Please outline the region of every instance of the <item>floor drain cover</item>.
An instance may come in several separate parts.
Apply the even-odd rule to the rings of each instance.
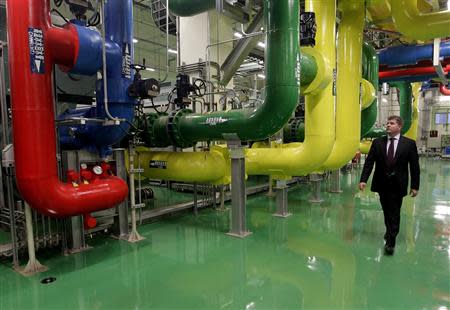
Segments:
[[[48,277],[41,280],[42,285],[43,284],[49,284],[57,280],[56,279],[55,277]]]

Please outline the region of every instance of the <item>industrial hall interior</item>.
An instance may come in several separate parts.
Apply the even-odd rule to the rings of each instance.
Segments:
[[[45,309],[193,309],[252,310],[261,309],[417,309],[450,310],[450,0],[0,0],[0,310]]]

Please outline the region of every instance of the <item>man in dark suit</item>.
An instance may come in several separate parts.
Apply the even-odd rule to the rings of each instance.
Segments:
[[[417,149],[415,141],[400,135],[403,122],[399,116],[389,116],[386,126],[386,131],[388,135],[374,140],[367,157],[364,165],[360,180],[359,188],[361,191],[365,189],[367,181],[375,163],[375,170],[372,182],[371,191],[378,192],[383,211],[386,229],[385,238],[385,254],[392,255],[394,251],[397,235],[399,231],[400,221],[400,210],[402,205],[403,197],[407,195],[408,179],[408,164],[411,177],[410,195],[413,197],[417,196],[420,183],[420,170]]]

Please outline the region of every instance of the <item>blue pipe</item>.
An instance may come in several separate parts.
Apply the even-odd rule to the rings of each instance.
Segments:
[[[389,47],[384,49],[379,52],[379,59],[380,65],[386,65],[390,67],[393,67],[409,65],[413,65],[417,64],[420,60],[433,60],[433,44],[427,44],[425,45],[421,45],[399,46]],[[446,42],[440,42],[440,57],[446,58],[450,56],[450,41]]]
[[[111,154],[111,146],[117,143],[126,136],[134,116],[134,106],[138,103],[135,99],[128,96],[127,90],[133,81],[132,77],[134,73],[129,66],[133,63],[134,48],[133,43],[133,29],[132,0],[109,0],[105,7],[105,34],[107,39],[105,43],[107,72],[108,98],[109,111],[112,116],[127,120],[119,125],[106,126],[96,123],[89,123],[85,125],[63,126],[59,128],[60,144],[63,149],[86,149],[92,152],[99,152],[101,157],[105,157]],[[102,40],[99,34],[77,23],[76,27],[79,37],[79,51],[77,61],[71,72],[86,75],[92,75],[102,68]],[[103,80],[99,79],[96,84],[96,97],[97,107],[68,110],[57,119],[65,119],[73,117],[95,118],[104,120],[108,118],[105,110]]]

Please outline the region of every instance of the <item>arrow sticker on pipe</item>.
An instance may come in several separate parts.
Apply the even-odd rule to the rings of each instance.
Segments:
[[[221,116],[219,117],[209,117],[206,119],[204,124],[211,126],[214,126],[218,124],[224,123],[228,121],[229,120],[221,117]]]
[[[44,49],[43,30],[36,28],[28,28],[29,49],[30,53],[30,68],[33,73],[44,74],[45,72],[45,54]]]

